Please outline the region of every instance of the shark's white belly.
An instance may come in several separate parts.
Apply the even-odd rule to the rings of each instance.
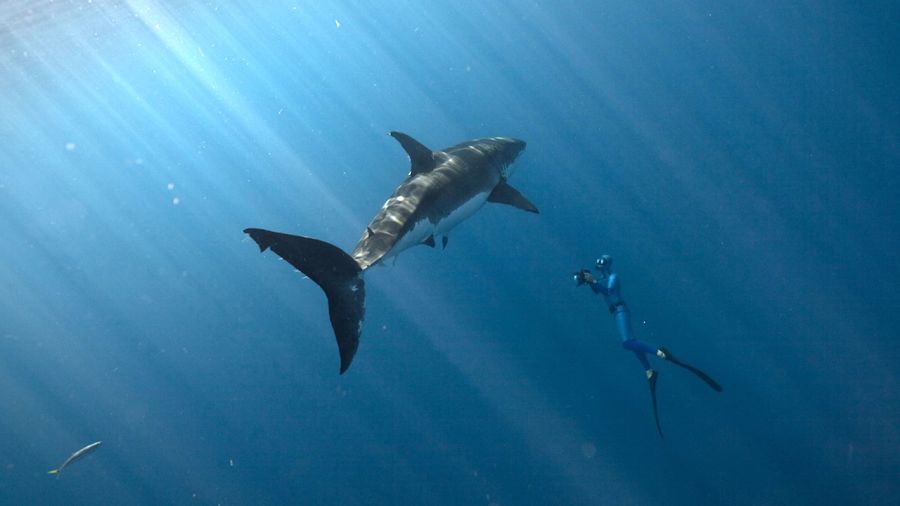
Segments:
[[[414,224],[401,238],[391,250],[387,256],[394,256],[407,248],[421,244],[431,236],[439,243],[449,232],[454,227],[477,212],[486,202],[491,192],[487,191],[476,194],[446,216],[435,222],[424,216]]]

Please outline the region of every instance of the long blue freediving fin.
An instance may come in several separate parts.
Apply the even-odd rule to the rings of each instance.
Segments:
[[[704,372],[689,364],[683,362],[673,356],[669,350],[663,347],[658,348],[664,355],[664,359],[693,373],[718,393],[723,391],[723,389],[717,382]]]
[[[656,385],[658,378],[658,372],[654,370],[651,370],[651,374],[648,378],[649,385],[652,403],[653,412],[658,432],[661,438],[663,438],[663,434],[661,430],[661,426],[658,414],[657,402],[656,393]]]

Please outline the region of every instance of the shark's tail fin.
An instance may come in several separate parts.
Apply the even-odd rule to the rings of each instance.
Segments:
[[[352,257],[337,247],[326,242],[311,238],[286,234],[248,227],[244,232],[250,235],[257,243],[261,252],[270,249],[318,284],[324,291],[328,299],[330,319],[338,344],[341,362],[340,373],[344,373],[350,365],[358,347],[361,328],[365,310],[365,294],[361,268]]]

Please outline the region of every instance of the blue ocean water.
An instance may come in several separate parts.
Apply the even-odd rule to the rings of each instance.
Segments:
[[[897,5],[885,2],[439,1],[14,1],[0,6],[0,504],[474,504],[495,505],[544,504],[898,504],[900,491],[899,263],[900,121]],[[367,316],[359,352],[348,373],[338,376],[338,357],[322,291],[269,251],[262,255],[241,229],[252,226],[317,237],[349,250],[409,167],[407,156],[387,132],[404,131],[434,149],[482,136],[514,136],[529,142],[510,181],[542,210],[539,216],[491,203],[454,230],[447,249],[412,248],[391,265],[369,271]],[[571,284],[571,272],[611,253],[640,338],[666,347],[716,377],[726,390],[718,395],[683,370],[659,363],[659,405],[665,439],[657,437],[643,370],[620,343],[600,298]],[[98,439],[104,446],[55,478],[46,474],[74,451]]]

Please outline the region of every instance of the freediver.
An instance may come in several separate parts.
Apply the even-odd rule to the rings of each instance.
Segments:
[[[655,347],[635,338],[631,323],[630,312],[621,295],[621,289],[618,277],[611,269],[613,258],[608,255],[602,255],[596,262],[597,278],[587,269],[582,269],[574,274],[574,280],[577,287],[587,283],[596,294],[602,294],[609,310],[613,316],[624,348],[633,352],[644,368],[649,384],[654,415],[659,435],[663,437],[658,415],[656,397],[656,385],[659,373],[651,367],[647,355],[653,355],[679,366],[693,373],[706,383],[717,392],[722,392],[721,386],[704,372],[679,360],[665,347]]]

